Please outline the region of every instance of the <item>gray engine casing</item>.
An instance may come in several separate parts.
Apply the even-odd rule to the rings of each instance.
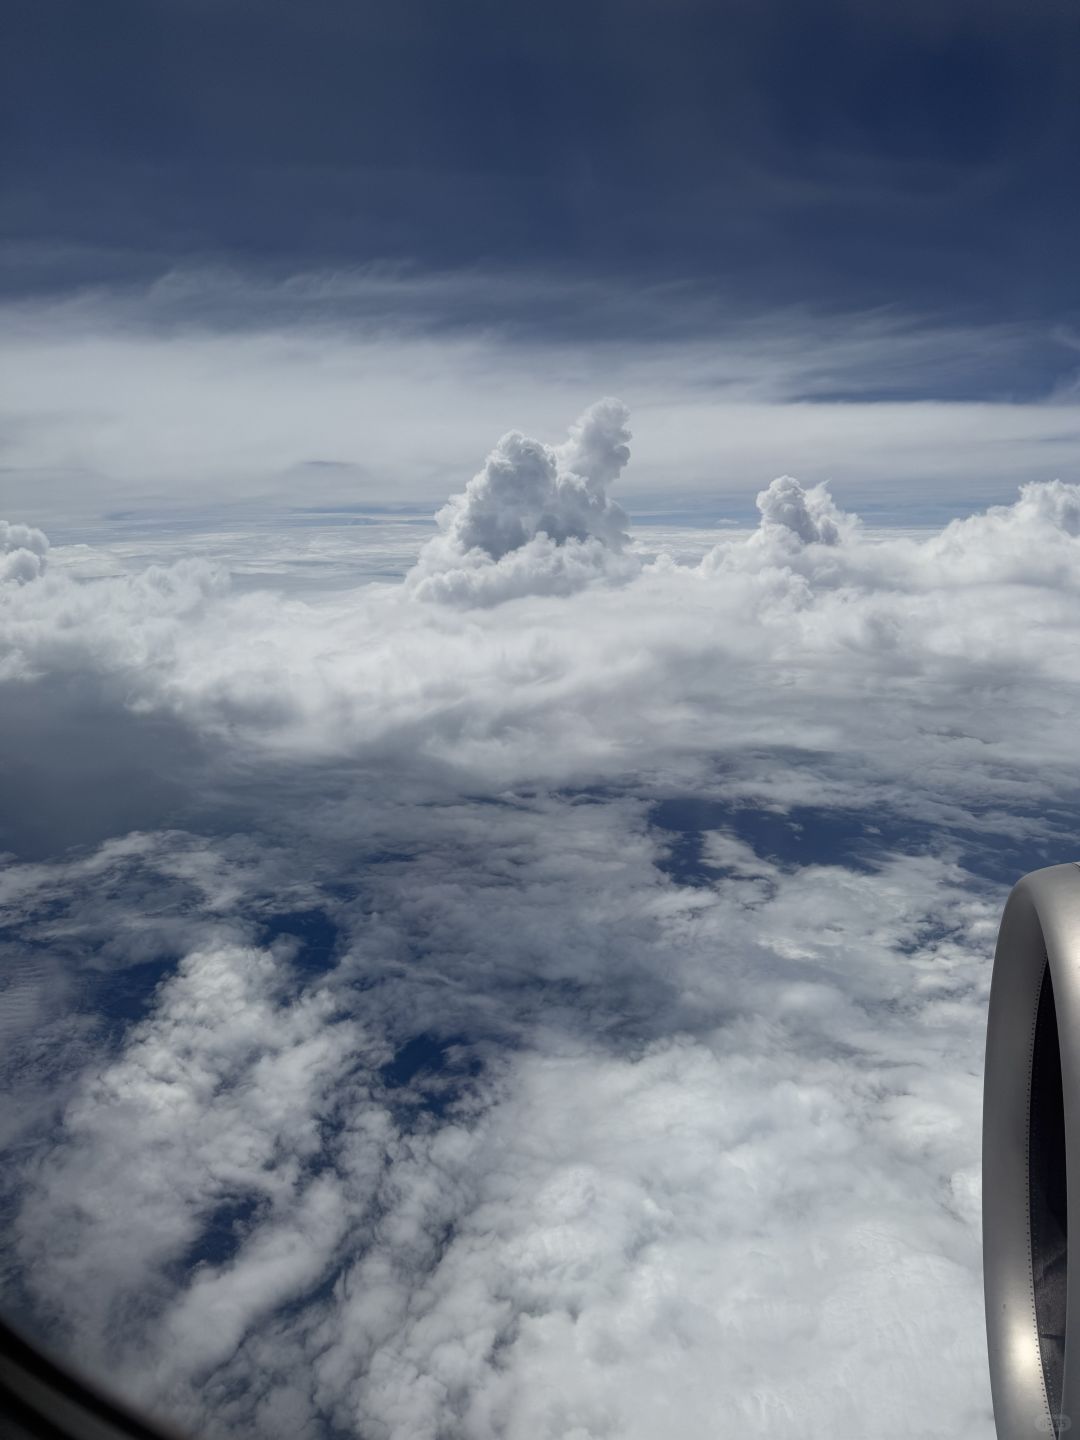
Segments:
[[[1028,1440],[1080,1430],[1080,1266],[1070,1282],[1067,1233],[1080,1234],[1080,1178],[1080,865],[1072,863],[1030,872],[1014,887],[1005,906],[996,949],[988,1017],[983,1110],[983,1265],[988,1351],[995,1420],[999,1440]]]

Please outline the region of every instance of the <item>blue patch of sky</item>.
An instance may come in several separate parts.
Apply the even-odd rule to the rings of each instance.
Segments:
[[[186,1278],[200,1263],[216,1267],[227,1263],[234,1258],[257,1217],[261,1198],[251,1193],[229,1197],[218,1204],[206,1219],[198,1236],[176,1266],[178,1273]]]
[[[781,815],[701,797],[671,797],[657,802],[650,811],[650,823],[673,836],[658,866],[681,884],[709,884],[721,871],[705,859],[705,838],[708,831],[725,831],[747,844],[760,857],[789,867],[811,864],[840,864],[861,871],[873,870],[872,857],[891,848],[910,848],[915,841],[925,846],[929,828],[898,826],[888,842],[883,833],[869,835],[865,814],[797,807]]]
[[[152,960],[101,970],[85,971],[82,977],[83,1008],[90,1013],[102,1015],[114,1032],[121,1033],[145,1017],[152,1005],[159,984],[175,972],[178,956],[163,955]]]
[[[323,909],[313,908],[277,913],[262,919],[262,943],[268,945],[283,935],[294,937],[302,943],[293,962],[295,968],[306,977],[317,977],[333,968],[339,939],[338,928]]]
[[[39,970],[58,978],[62,976],[73,981],[71,1006],[79,1012],[101,1018],[115,1039],[149,1012],[159,983],[174,972],[179,956],[167,951],[146,960],[130,963],[114,962],[96,946],[89,955],[76,942],[60,943],[54,938],[39,940],[20,925],[0,926],[0,952],[4,954],[6,977],[17,977],[23,969]],[[34,929],[48,929],[50,921],[62,920],[61,933],[71,923],[66,903],[59,900],[38,905],[28,923]]]
[[[1028,871],[1072,859],[1074,851],[1080,855],[1080,796],[1075,808],[1017,809],[1021,829],[1038,831],[1017,836],[1014,829],[986,830],[919,820],[901,814],[830,807],[796,806],[780,813],[706,797],[674,796],[657,801],[649,811],[650,824],[670,836],[658,867],[682,885],[709,885],[726,870],[706,860],[705,837],[710,830],[730,834],[748,845],[758,857],[788,869],[810,865],[840,866],[870,874],[892,855],[938,853],[945,845],[956,851],[959,862],[977,879],[1008,887]]]
[[[430,1032],[423,1032],[412,1037],[399,1047],[393,1058],[380,1069],[380,1076],[396,1109],[418,1109],[440,1120],[461,1096],[471,1080],[475,1080],[483,1071],[483,1061],[463,1035],[440,1036]]]

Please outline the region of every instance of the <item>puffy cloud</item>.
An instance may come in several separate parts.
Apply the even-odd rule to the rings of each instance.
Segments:
[[[1021,485],[1019,499],[1011,506],[993,506],[983,513],[952,521],[937,535],[929,538],[922,552],[924,562],[938,567],[955,584],[996,582],[1038,586],[1054,590],[1074,588],[1080,581],[1076,563],[1077,538],[1080,533],[1080,485],[1056,481]]]
[[[607,524],[609,528],[617,527],[624,519],[621,510],[604,504],[604,489],[618,478],[630,457],[629,442],[632,437],[628,424],[629,416],[627,410],[618,400],[608,397],[590,406],[570,427],[568,440],[556,449],[557,464],[567,486],[575,488],[569,477],[579,477],[584,480],[587,492],[599,505],[601,510],[610,509]]]
[[[69,1106],[65,1118],[66,1143],[43,1162],[21,1226],[27,1261],[39,1272],[38,1299],[60,1328],[74,1327],[83,1355],[102,1365],[106,1353],[90,1350],[95,1335],[137,1346],[137,1332],[117,1315],[134,1310],[149,1319],[162,1302],[165,1272],[196,1243],[216,1206],[241,1206],[271,1221],[277,1212],[310,1205],[318,1185],[305,1174],[305,1163],[319,1148],[319,1118],[344,1097],[327,1097],[327,1083],[340,1077],[344,1055],[360,1051],[357,1026],[342,1022],[328,994],[290,994],[287,957],[222,941],[185,956],[159,993],[151,1024],[134,1027],[122,1058],[89,1081]],[[270,1298],[249,1301],[257,1310],[294,1293],[313,1269],[310,1261],[263,1278]],[[189,1334],[187,1365],[204,1366],[206,1338]],[[261,1224],[258,1250],[267,1250],[269,1226]],[[228,1328],[218,1323],[217,1340],[229,1350]]]
[[[436,516],[442,533],[425,546],[410,577],[420,597],[464,604],[489,604],[527,594],[568,594],[601,576],[628,578],[637,568],[620,554],[628,540],[626,512],[606,495],[606,488],[617,478],[630,458],[627,410],[610,397],[593,405],[574,423],[566,442],[556,448],[515,431],[503,436],[480,471]]]
[[[806,489],[791,476],[775,479],[756,499],[762,520],[753,535],[725,538],[704,557],[701,568],[711,575],[740,573],[762,577],[777,566],[806,579],[810,588],[800,593],[809,604],[829,604],[826,593],[841,586],[859,592],[866,608],[893,609],[899,622],[903,606],[941,593],[989,584],[1042,586],[1049,597],[1078,584],[1077,538],[1080,533],[1080,485],[1056,481],[1024,484],[1016,501],[949,522],[941,531],[927,531],[920,537],[865,532],[859,517],[838,508],[824,483]],[[962,610],[955,618],[957,628],[965,624]]]
[[[616,549],[596,535],[559,542],[541,533],[499,558],[439,536],[405,585],[370,584],[351,591],[342,581],[301,598],[229,586],[227,572],[195,558],[84,583],[59,564],[34,584],[0,588],[0,675],[71,677],[129,713],[170,715],[212,744],[279,756],[318,755],[404,761],[482,786],[613,777],[640,764],[644,735],[663,734],[657,761],[690,777],[716,748],[798,743],[865,752],[879,779],[945,765],[943,732],[951,727],[950,756],[968,751],[949,787],[994,796],[1006,756],[1042,794],[1042,778],[1072,754],[1070,658],[1077,654],[1078,536],[1072,532],[1076,485],[1027,486],[1017,503],[957,521],[923,538],[869,535],[822,492],[787,482],[766,492],[758,531],[723,535],[698,566]],[[912,722],[910,687],[931,686],[940,732]],[[973,704],[973,696],[1008,693],[1009,706]],[[460,606],[416,603],[438,592],[459,598]],[[599,482],[570,471],[575,492]],[[808,524],[832,543],[799,539]],[[514,607],[475,603],[514,595]],[[618,464],[611,434],[602,453]],[[1040,688],[1052,673],[1059,692]],[[625,584],[591,583],[617,574]],[[426,568],[450,556],[445,572]],[[573,593],[587,585],[587,604]]]
[[[982,1349],[978,1209],[979,1074],[992,933],[1010,879],[1073,851],[1080,663],[1080,487],[1055,481],[926,536],[871,534],[820,489],[784,477],[763,491],[757,531],[684,538],[685,564],[631,541],[606,490],[626,460],[625,413],[607,403],[586,413],[561,448],[508,438],[458,498],[409,583],[352,585],[339,547],[321,589],[247,589],[198,557],[86,579],[62,546],[35,583],[0,587],[6,690],[49,711],[62,691],[125,719],[176,770],[179,733],[200,746],[144,831],[3,869],[0,898],[16,983],[5,1023],[4,1081],[27,1117],[2,1183],[13,1223],[4,1270],[28,1318],[198,1434],[310,1437],[345,1431],[391,1440],[657,1435],[722,1427],[747,1436],[993,1432]],[[43,724],[19,743],[43,774],[68,735]]]
[[[970,891],[963,870],[933,857],[891,856],[875,872],[819,863],[789,869],[716,831],[710,884],[679,886],[659,867],[664,845],[635,801],[537,797],[483,812],[464,803],[424,817],[390,806],[367,822],[386,841],[425,840],[416,858],[358,871],[355,851],[338,854],[339,880],[354,876],[338,959],[319,975],[306,971],[303,943],[250,944],[222,924],[271,879],[226,845],[196,846],[182,837],[127,847],[127,859],[197,880],[218,907],[217,926],[185,953],[116,1054],[92,1062],[33,1170],[16,1233],[29,1282],[53,1333],[152,1407],[207,1435],[358,1433],[389,1436],[657,1435],[722,1413],[744,1434],[841,1434],[871,1407],[886,1436],[945,1422],[992,1435],[982,1360],[977,1217],[978,1068],[995,905]],[[115,848],[25,877],[42,899],[121,870],[123,854]],[[431,1068],[387,1076],[387,1061],[420,1031],[439,1043]],[[304,823],[326,828],[321,806]]]
[[[807,490],[790,475],[774,479],[755,499],[761,517],[759,538],[765,540],[792,539],[804,545],[813,544],[836,545],[852,527],[853,519],[837,509],[825,484],[820,483]]]
[[[175,660],[175,646],[183,629],[212,596],[220,596],[228,587],[227,573],[203,560],[190,557],[169,565],[151,565],[136,573],[82,583],[54,568],[34,586],[9,586],[0,591],[0,679],[41,674],[65,675],[76,672],[107,682],[109,676],[166,675]],[[14,550],[15,560],[28,551]]]
[[[11,581],[21,583],[38,578],[45,570],[49,542],[47,536],[39,529],[20,524],[12,524],[0,519],[0,583]]]

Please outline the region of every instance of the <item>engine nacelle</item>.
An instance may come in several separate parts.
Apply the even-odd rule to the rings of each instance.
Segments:
[[[1028,1440],[1080,1430],[1080,1265],[1070,1287],[1068,1259],[1069,1205],[1080,1203],[1080,864],[1064,864],[1029,873],[1013,888],[1004,910],[995,957],[988,1018],[983,1113],[983,1263],[988,1349],[995,1420],[999,1440]],[[1067,1174],[1071,1168],[1075,1198],[1070,1202]]]

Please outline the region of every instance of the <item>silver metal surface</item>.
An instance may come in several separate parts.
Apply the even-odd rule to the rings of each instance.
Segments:
[[[1005,907],[996,950],[988,1018],[983,1117],[983,1258],[988,1351],[995,1420],[999,1440],[1031,1440],[1045,1435],[1080,1433],[1080,1266],[1068,1267],[1065,1354],[1060,1416],[1051,1414],[1036,1321],[1032,1260],[1029,1165],[1029,1128],[1035,1025],[1043,974],[1048,962],[1054,989],[1064,1104],[1068,1231],[1080,1236],[1080,1074],[1080,866],[1070,863],[1032,872],[1015,886]]]

